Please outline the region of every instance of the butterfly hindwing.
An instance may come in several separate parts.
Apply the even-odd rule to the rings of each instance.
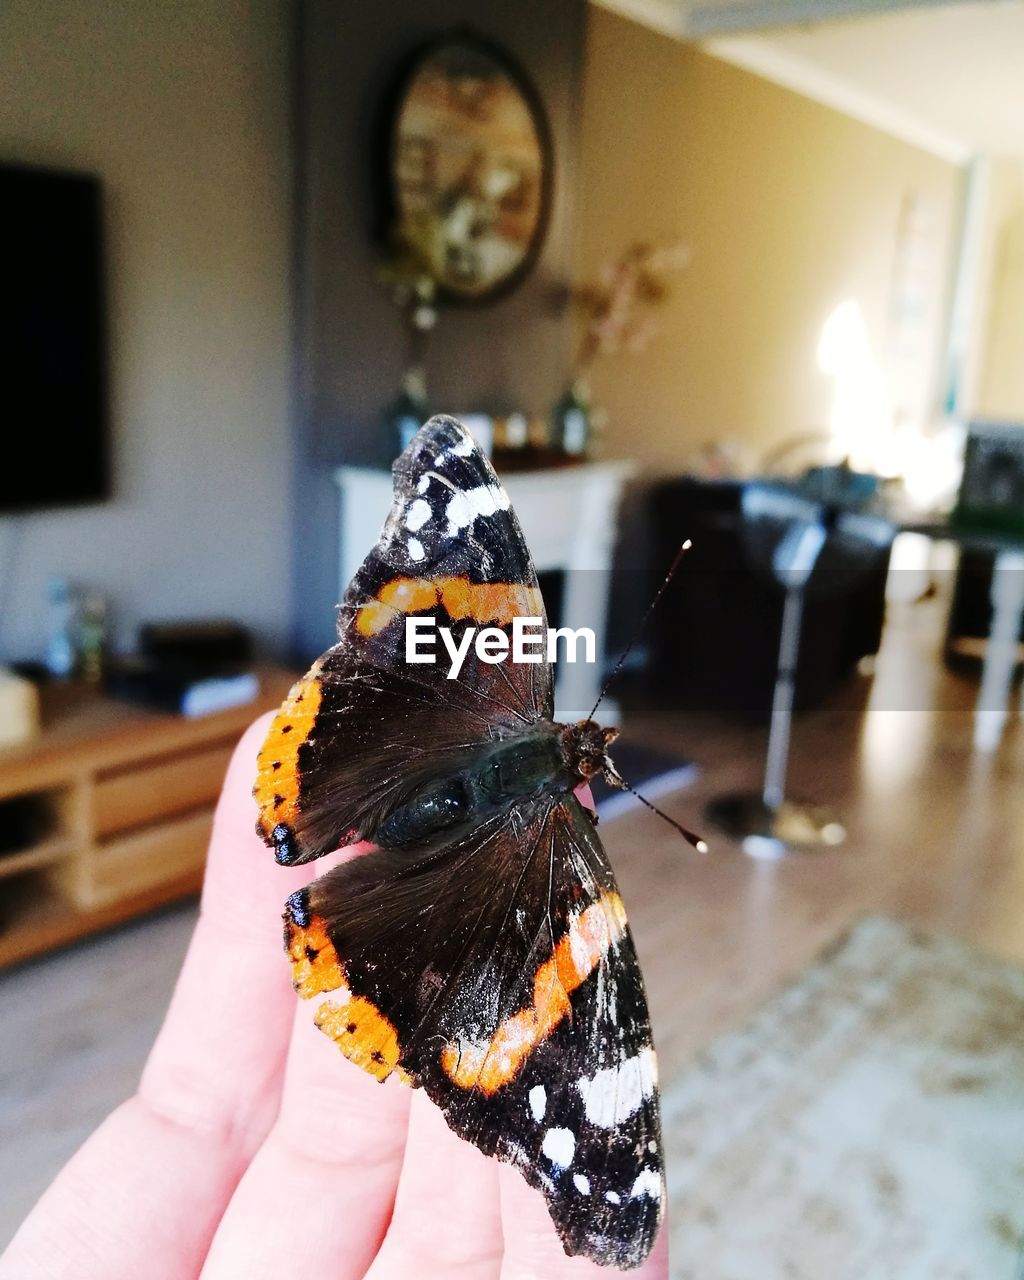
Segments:
[[[467,629],[497,626],[509,634],[516,617],[546,618],[535,571],[515,515],[493,470],[467,431],[452,418],[433,418],[394,465],[394,502],[379,540],[349,586],[339,613],[339,640],[291,691],[261,748],[255,792],[259,810],[258,831],[284,864],[306,862],[345,843],[373,838],[375,821],[428,752],[431,759],[521,728],[552,713],[552,679],[546,659],[524,664],[482,662],[470,644],[456,679],[448,679],[448,653],[438,633],[435,664],[406,662],[406,618],[416,615],[447,629],[456,648],[464,645]]]
[[[421,857],[386,851],[371,852],[340,866],[291,899],[285,934],[299,994],[320,999],[316,1022],[349,1058],[382,1079],[395,1070],[406,1082],[424,1087],[457,1134],[515,1167],[544,1194],[567,1251],[623,1267],[638,1265],[650,1248],[660,1220],[663,1195],[655,1064],[643,984],[614,876],[588,817],[574,798],[518,808],[483,825],[455,843]]]

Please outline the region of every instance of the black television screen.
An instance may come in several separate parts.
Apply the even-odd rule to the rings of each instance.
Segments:
[[[0,417],[6,464],[0,470],[0,512],[100,501],[109,495],[110,477],[106,374],[105,307],[100,182],[91,176],[0,164]]]

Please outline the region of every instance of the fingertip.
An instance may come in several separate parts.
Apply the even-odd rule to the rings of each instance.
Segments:
[[[394,1077],[381,1083],[343,1058],[332,1041],[314,1026],[311,1007],[304,1004],[295,1009],[283,1087],[276,1122],[242,1178],[220,1222],[203,1275],[204,1280],[234,1280],[238,1276],[293,1274],[352,1280],[366,1276],[388,1228],[406,1145],[410,1092]],[[282,1213],[283,1188],[291,1206],[301,1206],[301,1229],[292,1213]]]

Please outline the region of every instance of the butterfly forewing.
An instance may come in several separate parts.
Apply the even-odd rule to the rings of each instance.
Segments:
[[[436,665],[406,662],[406,618],[428,618],[448,630],[455,647],[463,644],[466,631],[494,625],[509,632],[515,617],[546,618],[536,576],[520,527],[493,469],[462,426],[451,418],[434,418],[394,466],[394,502],[380,538],[348,588],[339,615],[339,640],[291,691],[260,752],[255,793],[259,809],[258,832],[285,863],[305,862],[346,843],[373,838],[376,817],[403,788],[425,755],[435,759],[552,715],[552,681],[548,663],[483,663],[471,648],[456,679],[448,679],[447,649],[438,637]]]

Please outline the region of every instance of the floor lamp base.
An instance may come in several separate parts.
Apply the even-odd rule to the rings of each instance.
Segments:
[[[776,809],[767,806],[759,793],[735,793],[720,797],[709,803],[706,810],[708,821],[739,843],[749,856],[775,860],[791,850],[818,851],[839,845],[846,839],[846,830],[834,813],[824,807],[785,801]]]

